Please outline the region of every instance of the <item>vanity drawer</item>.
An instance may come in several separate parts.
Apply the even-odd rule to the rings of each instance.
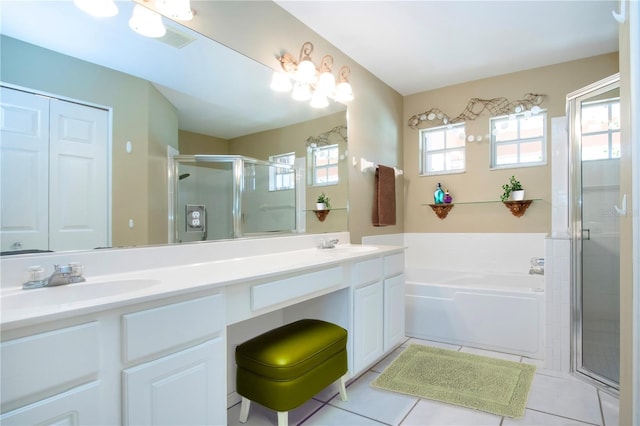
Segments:
[[[127,363],[181,349],[190,344],[194,344],[222,333],[225,327],[225,308],[224,299],[221,293],[209,296],[150,309],[122,316],[123,340],[123,362]]]
[[[362,261],[355,263],[354,269],[355,273],[354,280],[354,284],[357,286],[368,283],[378,281],[382,279],[383,271],[383,264],[380,258],[373,259]]]
[[[251,309],[255,311],[261,309],[287,301],[303,297],[328,288],[340,286],[344,282],[342,268],[338,266],[327,269],[267,283],[255,285],[251,287]]]
[[[0,343],[1,363],[1,401],[3,412],[54,395],[78,385],[97,379],[101,362],[99,328],[98,321],[56,330]]]
[[[384,260],[384,275],[388,277],[402,273],[403,273],[404,269],[404,254],[402,253],[386,256]]]

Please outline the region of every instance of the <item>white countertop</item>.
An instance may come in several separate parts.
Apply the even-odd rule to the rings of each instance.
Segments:
[[[0,293],[0,327],[5,330],[121,307],[128,305],[173,297],[184,294],[210,290],[252,280],[261,280],[281,275],[305,271],[362,258],[375,257],[403,251],[404,247],[390,246],[369,246],[341,244],[332,249],[321,249],[315,248],[249,256],[137,270],[119,274],[87,275],[85,283],[69,284],[56,287],[24,290],[19,286],[3,287]]]

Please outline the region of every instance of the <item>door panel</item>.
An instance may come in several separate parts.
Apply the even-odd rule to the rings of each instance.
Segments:
[[[51,162],[50,185],[51,200],[50,207],[50,248],[55,251],[78,249],[88,249],[108,245],[107,165],[108,111],[59,100],[51,99]]]
[[[571,227],[573,239],[572,252],[573,266],[572,273],[574,325],[573,360],[575,371],[615,389],[619,386],[620,332],[620,218],[615,206],[620,200],[620,123],[619,76],[612,76],[569,95],[567,99],[570,114],[571,132],[570,142],[571,154]]]
[[[1,160],[0,177],[1,204],[0,221],[1,251],[28,249],[42,249],[48,247],[48,213],[49,129],[48,99],[23,92],[2,87],[1,92],[1,116],[0,153]]]

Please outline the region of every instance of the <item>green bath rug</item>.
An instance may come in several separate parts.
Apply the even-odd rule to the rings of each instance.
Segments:
[[[371,383],[373,387],[453,404],[507,417],[520,418],[524,413],[529,391],[536,369],[534,365],[502,360],[471,354],[419,345],[411,344]]]

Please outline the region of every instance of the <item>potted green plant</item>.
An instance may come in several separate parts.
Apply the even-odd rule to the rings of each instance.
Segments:
[[[316,203],[316,209],[319,210],[328,210],[331,208],[330,201],[329,197],[326,196],[324,192],[322,192],[318,197]]]
[[[511,200],[516,201],[520,201],[524,199],[524,190],[520,182],[512,175],[509,179],[508,183],[502,186],[503,192],[501,196],[501,201],[507,201]]]

